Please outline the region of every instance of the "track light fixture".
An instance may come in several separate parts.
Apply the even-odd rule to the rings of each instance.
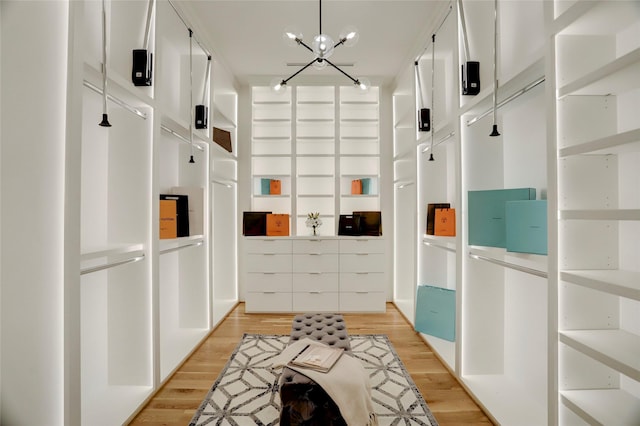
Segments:
[[[286,28],[283,37],[288,44],[296,44],[305,48],[314,54],[314,59],[286,79],[274,79],[271,84],[272,89],[277,92],[284,90],[287,84],[290,80],[309,67],[313,66],[317,69],[322,69],[329,65],[351,80],[356,87],[364,91],[368,90],[370,86],[369,80],[365,78],[356,79],[344,71],[328,59],[333,53],[334,49],[343,45],[349,47],[354,45],[357,41],[359,36],[356,29],[350,26],[345,28],[339,35],[339,39],[336,43],[332,37],[322,32],[322,0],[319,0],[319,34],[314,37],[310,46],[303,41],[303,34],[292,28]]]

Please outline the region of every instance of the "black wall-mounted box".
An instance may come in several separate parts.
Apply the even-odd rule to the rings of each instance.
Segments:
[[[152,62],[153,54],[148,53],[146,49],[133,49],[132,81],[135,86],[152,86]]]
[[[479,62],[475,61],[468,61],[465,66],[463,63],[462,68],[462,95],[477,95],[480,91],[480,79]]]
[[[431,127],[430,118],[430,109],[426,108],[419,109],[418,126],[419,131],[426,132],[430,131]]]

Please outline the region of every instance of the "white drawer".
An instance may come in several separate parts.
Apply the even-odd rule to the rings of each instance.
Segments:
[[[249,254],[246,256],[247,266],[247,272],[291,272],[292,268],[292,258],[291,254]]]
[[[248,292],[291,292],[292,288],[292,274],[288,273],[249,273],[247,275],[246,288]]]
[[[246,312],[291,312],[292,308],[292,293],[266,292],[249,292],[246,294],[245,307]]]
[[[340,274],[340,291],[345,292],[385,292],[385,274],[378,272],[360,272],[356,273],[350,272],[344,272]]]
[[[339,291],[338,273],[293,273],[293,283],[292,287],[294,292],[310,292],[315,291],[326,292],[330,291],[335,292]]]
[[[340,272],[384,272],[385,268],[385,256],[382,254],[373,254],[362,253],[358,254],[340,254]]]
[[[339,309],[339,297],[337,292],[309,292],[305,293],[293,293],[293,312],[337,312]]]
[[[275,254],[292,253],[292,240],[285,238],[258,238],[247,237],[244,242],[245,246],[245,253],[268,253]]]
[[[386,311],[386,300],[384,292],[340,292],[340,312],[382,312]]]
[[[293,272],[338,272],[338,254],[294,254],[292,268]]]
[[[340,253],[384,253],[385,251],[384,240],[376,237],[368,238],[364,237],[348,239],[341,239],[339,245]]]
[[[328,239],[317,239],[311,238],[309,239],[299,239],[293,240],[293,253],[338,253],[339,245],[338,240]]]

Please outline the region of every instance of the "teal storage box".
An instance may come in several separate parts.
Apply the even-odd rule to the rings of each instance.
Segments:
[[[450,341],[455,341],[456,296],[455,290],[448,289],[440,287],[425,285],[419,285],[417,293],[415,321],[415,330],[421,333],[430,335]]]
[[[261,195],[269,195],[270,193],[270,187],[271,179],[267,178],[261,178]]]
[[[363,178],[361,179],[362,187],[362,194],[366,194],[371,195],[373,190],[372,185],[371,178]]]
[[[547,255],[547,200],[528,200],[526,201],[508,201],[506,204],[506,247],[507,251],[514,252],[527,253]]]
[[[520,188],[516,189],[468,191],[468,222],[469,226],[468,241],[469,245],[474,245],[506,248],[506,201],[529,200],[535,200],[536,196],[536,192],[535,188]]]

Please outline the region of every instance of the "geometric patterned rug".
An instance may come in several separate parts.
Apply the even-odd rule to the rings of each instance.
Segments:
[[[265,426],[278,426],[280,406],[278,387],[278,381],[281,370],[272,370],[270,359],[282,352],[289,340],[289,335],[275,335],[245,334],[192,419],[189,425],[246,426],[254,425]],[[373,335],[350,335],[350,342],[353,355],[362,362],[370,377],[374,407],[380,426],[403,425],[437,426],[438,424],[386,335],[377,334]]]

